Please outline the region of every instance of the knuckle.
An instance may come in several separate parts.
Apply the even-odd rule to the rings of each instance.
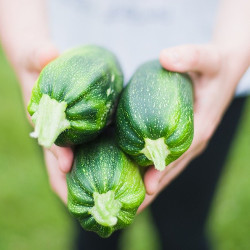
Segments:
[[[190,62],[191,67],[194,67],[198,65],[200,60],[200,52],[199,48],[195,47],[192,48],[192,53],[190,58],[189,61],[190,59],[189,64]]]
[[[221,54],[217,51],[216,52],[214,55],[214,61],[216,65],[220,65],[222,62],[222,58]]]
[[[222,58],[220,54],[219,53],[215,53],[214,58],[215,72],[216,74],[219,70],[222,64]]]

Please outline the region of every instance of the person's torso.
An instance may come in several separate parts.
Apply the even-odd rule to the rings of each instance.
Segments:
[[[146,61],[158,58],[160,51],[165,48],[182,44],[196,44],[209,42],[211,37],[217,11],[218,1],[214,0],[210,1],[204,1],[194,0],[190,1],[178,0],[104,0],[74,0],[70,1],[62,0],[49,1],[53,39],[62,51],[71,47],[84,44],[96,44],[108,48],[116,54],[122,66],[125,76],[126,83],[138,66]],[[248,79],[242,82],[238,89],[238,92],[250,91],[250,72],[248,72]]]

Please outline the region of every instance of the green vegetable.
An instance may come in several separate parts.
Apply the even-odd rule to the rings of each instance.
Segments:
[[[118,105],[117,116],[117,137],[119,146],[136,161],[139,165],[144,166],[155,165],[155,169],[162,170],[170,163],[175,160],[185,152],[190,147],[193,137],[193,101],[192,84],[190,79],[187,74],[182,74],[168,71],[162,68],[158,61],[151,61],[143,65],[136,71],[122,95]]]
[[[110,121],[112,113],[118,96],[122,89],[123,83],[123,76],[118,62],[112,53],[103,48],[91,45],[72,49],[64,53],[55,60],[47,65],[42,71],[33,89],[31,99],[28,108],[30,114],[35,125],[35,130],[32,134],[33,137],[37,137],[40,144],[46,147],[50,147],[54,142],[60,146],[66,146],[83,143],[94,138]]]
[[[113,141],[112,137],[106,135],[88,144],[78,146],[75,153],[75,157],[73,167],[71,171],[67,176],[68,194],[68,208],[71,214],[79,220],[84,229],[95,232],[102,237],[109,237],[113,231],[123,228],[132,223],[138,208],[144,199],[145,194],[145,190],[143,182],[137,166],[125,155]]]

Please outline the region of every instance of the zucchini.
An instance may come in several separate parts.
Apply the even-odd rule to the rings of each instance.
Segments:
[[[119,148],[114,142],[113,136],[105,135],[98,138],[87,145],[80,145],[76,147],[74,162],[71,172],[67,175],[68,197],[68,208],[71,214],[78,219],[81,225],[85,230],[94,231],[100,236],[105,238],[110,236],[115,230],[123,228],[132,223],[138,208],[144,199],[145,195],[145,188],[138,168]]]
[[[151,61],[142,65],[135,73],[122,94],[118,107],[116,119],[117,129],[117,138],[119,146],[136,161],[139,165],[144,166],[154,165],[156,169],[162,171],[167,165],[175,160],[179,157],[190,147],[193,137],[193,94],[191,81],[187,74],[172,72],[163,69],[158,61]]]
[[[39,144],[46,147],[50,147],[54,142],[60,146],[69,146],[82,143],[90,140],[97,136],[100,132],[111,120],[111,116],[114,109],[117,98],[122,89],[123,83],[123,75],[119,63],[113,54],[104,48],[92,45],[72,49],[64,53],[59,57],[47,65],[42,71],[33,89],[31,98],[28,107],[28,111],[32,117],[32,120],[35,124],[35,131],[30,135],[38,139]]]

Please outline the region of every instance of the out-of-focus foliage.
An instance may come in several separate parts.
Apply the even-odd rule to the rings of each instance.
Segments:
[[[23,105],[21,93],[16,79],[13,72],[7,63],[0,49],[0,174],[0,249],[5,250],[12,250],[17,249],[22,250],[37,249],[35,250],[54,249],[70,249],[69,245],[72,237],[72,224],[69,216],[64,207],[56,196],[51,192],[43,160],[42,151],[35,141],[28,136],[32,129],[28,123]]]
[[[219,184],[219,188],[217,192],[208,225],[209,230],[213,237],[213,242],[217,250],[232,250],[236,249],[241,250],[245,250],[250,249],[250,97],[248,100],[237,135],[234,141],[234,146],[231,150],[227,160],[226,168]]]

